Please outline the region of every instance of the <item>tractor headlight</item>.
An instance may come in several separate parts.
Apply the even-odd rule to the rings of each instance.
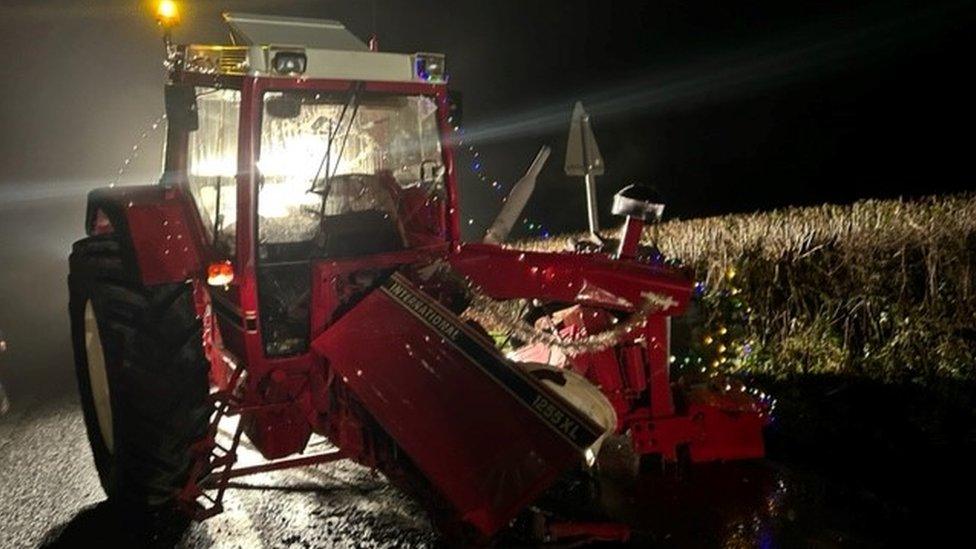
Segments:
[[[445,56],[441,54],[417,53],[414,59],[415,74],[420,79],[429,82],[446,82],[445,60]]]
[[[307,63],[307,58],[304,53],[282,51],[275,54],[272,61],[272,65],[274,72],[281,74],[302,74],[306,71]]]

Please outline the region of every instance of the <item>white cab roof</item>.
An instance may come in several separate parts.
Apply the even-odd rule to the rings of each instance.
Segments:
[[[344,27],[342,23],[331,20],[260,15],[228,12],[223,14],[223,18],[231,30],[232,39],[236,45],[287,45],[318,49],[356,51],[368,51],[368,46]]]
[[[213,74],[251,75],[270,77],[295,78],[295,74],[279,74],[274,71],[273,60],[278,53],[285,52],[304,54],[307,60],[306,69],[300,77],[346,80],[443,83],[442,79],[433,81],[420,75],[418,59],[437,58],[442,71],[444,62],[441,54],[417,53],[411,54],[370,51],[367,45],[345,28],[342,23],[330,20],[271,16],[240,13],[226,13],[222,15],[230,28],[233,45],[225,46],[192,44],[185,47],[185,70]]]

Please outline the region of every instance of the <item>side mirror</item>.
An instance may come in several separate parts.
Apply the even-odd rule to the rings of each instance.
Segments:
[[[463,119],[463,101],[462,92],[455,90],[449,90],[448,94],[449,104],[449,115],[451,118],[451,124],[454,126],[461,126]]]
[[[285,119],[293,119],[299,117],[301,110],[301,102],[296,98],[286,95],[282,95],[267,99],[265,103],[268,115],[274,118]]]
[[[178,130],[188,132],[196,131],[199,126],[195,87],[187,85],[171,85],[166,85],[164,95],[167,120],[169,126]]]

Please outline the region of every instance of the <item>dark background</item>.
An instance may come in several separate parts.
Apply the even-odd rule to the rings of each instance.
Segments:
[[[591,112],[609,171],[600,181],[604,203],[620,186],[637,180],[657,185],[670,200],[672,213],[682,217],[879,196],[915,195],[972,188],[968,162],[973,118],[972,3],[888,1],[577,1],[573,0],[481,1],[382,0],[242,2],[182,1],[184,24],[175,32],[178,41],[225,41],[220,10],[246,10],[339,19],[364,39],[376,27],[383,50],[446,52],[453,87],[464,91],[465,126],[482,153],[486,172],[504,184],[516,179],[541,143],[556,149],[528,213],[563,230],[584,222],[581,184],[562,175],[565,134],[572,102],[582,98]],[[161,110],[162,65],[159,35],[145,1],[5,1],[0,2],[0,50],[4,55],[5,75],[0,98],[0,180],[5,185],[110,180],[134,143]],[[125,179],[139,182],[157,172],[160,131],[155,133]],[[465,176],[463,194],[471,216],[489,221],[494,203],[485,204],[484,184]]]
[[[222,42],[226,35],[218,13],[229,10],[335,18],[364,38],[376,29],[382,50],[446,52],[453,87],[464,91],[465,130],[489,177],[507,185],[518,178],[541,144],[555,148],[526,214],[552,232],[579,229],[586,225],[582,183],[561,173],[571,105],[579,98],[587,105],[608,169],[599,181],[601,212],[608,225],[611,194],[627,183],[654,183],[668,199],[668,214],[680,218],[872,197],[913,196],[972,189],[973,3],[889,1],[587,1],[565,0],[449,1],[182,1],[184,24],[175,32],[178,41]],[[0,330],[6,330],[11,349],[0,361],[0,377],[15,385],[18,376],[68,376],[64,279],[69,244],[81,235],[84,192],[112,181],[135,144],[140,146],[119,181],[144,184],[158,177],[162,131],[144,133],[162,112],[162,44],[148,4],[140,1],[0,1],[0,50],[3,60],[0,115]],[[466,150],[459,156],[466,231],[474,239],[501,205],[496,194],[469,169],[474,160]]]

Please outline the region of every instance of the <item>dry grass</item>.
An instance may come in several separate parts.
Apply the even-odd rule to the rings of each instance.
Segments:
[[[778,375],[802,372],[844,372],[888,379],[913,379],[948,378],[976,379],[976,194],[912,200],[869,200],[843,206],[832,205],[669,222],[658,227],[658,246],[667,256],[677,258],[693,268],[708,289],[702,304],[706,318],[716,318],[718,306],[732,285],[739,289],[738,296],[750,310],[737,328],[750,343],[748,354],[741,354],[729,363],[736,369]],[[562,249],[566,238],[520,245],[532,249]],[[737,274],[731,280],[725,276],[731,266]]]

